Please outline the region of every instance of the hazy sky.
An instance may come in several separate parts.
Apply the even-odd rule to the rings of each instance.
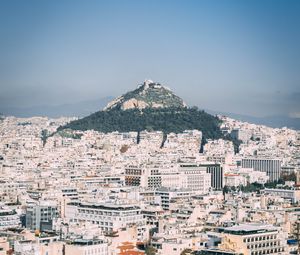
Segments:
[[[38,105],[54,105],[101,98],[107,96],[116,96],[134,88],[146,78],[162,83],[168,86],[190,105],[197,105],[203,108],[258,116],[284,114],[300,115],[300,1],[276,0],[226,1],[220,0],[196,1],[186,0],[176,1],[134,0],[105,1],[45,0],[27,1],[1,0],[0,5],[0,112],[3,105],[9,106],[26,107]]]

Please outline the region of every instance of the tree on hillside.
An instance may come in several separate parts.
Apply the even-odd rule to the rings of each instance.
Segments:
[[[192,254],[192,250],[188,248],[186,249],[185,249],[179,254],[182,255],[188,255]]]
[[[153,247],[152,246],[148,246],[145,251],[146,255],[156,255],[157,250]]]

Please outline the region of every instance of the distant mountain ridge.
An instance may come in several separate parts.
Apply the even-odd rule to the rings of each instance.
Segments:
[[[64,116],[67,117],[83,117],[98,111],[104,108],[107,111],[113,109],[136,109],[141,110],[148,107],[152,108],[173,107],[178,108],[187,107],[183,100],[177,96],[168,88],[158,83],[147,80],[136,89],[123,95],[114,100],[112,96],[105,97],[95,100],[90,100],[58,105],[41,105],[29,107],[19,107],[7,106],[0,103],[0,112],[5,116],[27,117],[40,116],[46,116],[52,118]],[[276,128],[288,127],[293,129],[300,130],[300,118],[292,118],[288,116],[273,116],[257,117],[227,112],[205,109],[206,112],[215,115],[224,115],[238,120],[260,125],[264,125]],[[148,91],[146,93],[142,91]]]
[[[246,122],[259,125],[263,125],[268,126],[274,128],[281,128],[285,127],[296,130],[300,130],[300,118],[292,118],[288,116],[280,115],[267,116],[263,117],[258,117],[246,115],[241,114],[224,112],[218,111],[214,111],[206,109],[207,112],[214,115],[222,115],[227,116],[231,118],[245,122]]]

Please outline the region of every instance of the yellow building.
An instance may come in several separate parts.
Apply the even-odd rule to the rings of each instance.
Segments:
[[[285,233],[279,228],[275,227],[271,225],[249,224],[242,224],[222,229],[222,241],[218,248],[225,250],[237,252],[246,255],[255,255],[272,254],[283,255],[288,254],[287,250],[286,239]]]

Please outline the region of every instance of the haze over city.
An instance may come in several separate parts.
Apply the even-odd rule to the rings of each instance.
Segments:
[[[0,112],[7,114],[19,113],[22,108],[33,114],[41,107],[99,101],[99,107],[105,105],[100,102],[103,98],[111,98],[133,89],[145,79],[152,79],[168,86],[186,101],[191,106],[195,105],[204,109],[262,117],[272,115],[300,118],[299,68],[300,64],[300,30],[299,1],[92,1],[30,1],[1,1],[0,16],[0,82],[1,86],[0,105]]]
[[[300,254],[300,50],[300,2],[290,0],[139,0],[1,0],[0,6],[0,255],[288,255]]]

